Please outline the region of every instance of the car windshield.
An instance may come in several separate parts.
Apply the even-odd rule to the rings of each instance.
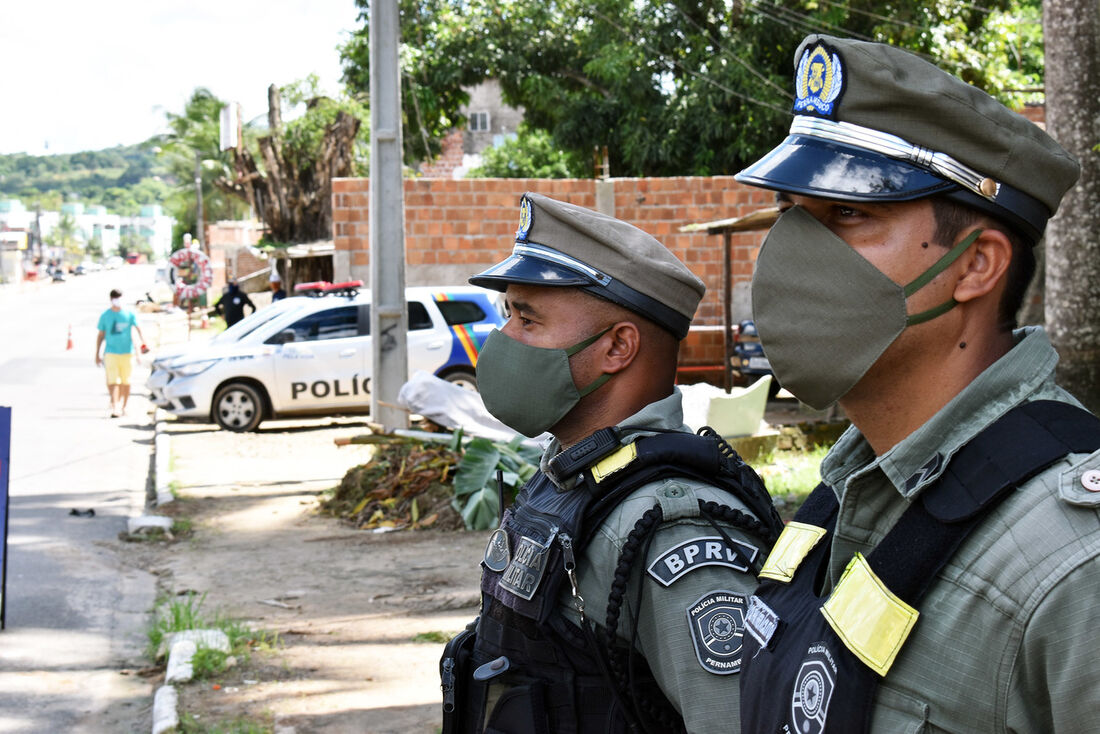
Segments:
[[[212,338],[210,342],[226,343],[238,341],[275,317],[285,312],[285,309],[274,308],[268,307],[257,311],[228,328]]]

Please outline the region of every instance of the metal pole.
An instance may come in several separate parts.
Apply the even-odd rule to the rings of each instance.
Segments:
[[[396,405],[397,394],[408,377],[408,362],[406,340],[405,259],[401,119],[401,96],[398,61],[399,20],[397,0],[373,0],[369,7],[371,142],[369,218],[370,275],[372,298],[370,317],[372,357],[371,417],[387,431],[408,426],[407,414]]]
[[[731,392],[732,384],[732,367],[731,362],[733,355],[732,332],[732,317],[731,294],[732,286],[731,269],[732,265],[731,248],[731,232],[727,229],[723,234],[723,286],[722,290],[723,310],[723,350],[724,354],[723,367],[723,376],[724,388],[727,393]]]
[[[201,169],[201,153],[196,150],[195,157],[195,175],[194,180],[196,189],[197,201],[197,221],[198,239],[200,248],[205,254],[210,255],[205,246],[204,231],[203,225],[204,221],[203,199]]]

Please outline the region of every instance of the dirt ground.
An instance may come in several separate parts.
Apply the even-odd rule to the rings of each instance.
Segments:
[[[180,686],[180,712],[199,716],[204,725],[241,718],[302,732],[364,732],[373,734],[435,732],[440,719],[438,665],[442,644],[413,641],[417,635],[457,632],[476,615],[480,561],[487,534],[428,530],[369,533],[317,512],[321,493],[337,484],[347,469],[369,459],[368,446],[335,447],[332,439],[368,432],[364,421],[352,418],[265,422],[259,433],[231,434],[208,425],[169,422],[173,486],[180,498],[158,511],[193,522],[191,535],[169,544],[129,543],[134,562],[156,572],[164,594],[205,593],[204,610],[247,620],[253,627],[278,634],[280,644],[216,679]]]

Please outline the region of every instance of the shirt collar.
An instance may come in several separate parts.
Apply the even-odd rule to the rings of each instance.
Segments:
[[[1059,358],[1041,327],[1025,327],[1014,332],[1015,346],[982,373],[928,421],[878,458],[861,433],[853,425],[845,432],[822,462],[821,473],[823,480],[843,496],[844,484],[879,469],[903,496],[910,499],[940,476],[954,453],[1007,411],[1046,389],[1054,389],[1054,368]]]
[[[649,404],[617,425],[621,432],[622,442],[626,445],[641,435],[649,435],[660,432],[675,431],[692,431],[683,422],[682,395],[678,388],[674,388],[673,393],[667,397]],[[545,475],[550,460],[561,451],[561,445],[557,438],[553,438],[547,445],[540,460],[540,468]],[[573,477],[560,487],[569,490],[575,483],[577,478]]]

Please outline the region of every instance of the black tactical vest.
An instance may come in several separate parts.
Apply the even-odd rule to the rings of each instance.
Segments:
[[[673,477],[698,478],[744,501],[767,529],[764,548],[778,535],[779,521],[758,477],[718,437],[670,433],[641,438],[602,461],[607,452],[590,457],[572,489],[562,490],[541,472],[529,481],[490,538],[483,563],[482,608],[466,676],[445,658],[442,662],[446,692],[448,668],[453,671],[454,692],[464,699],[457,706],[461,721],[453,731],[563,734],[628,732],[634,715],[622,691],[610,682],[606,659],[590,627],[582,630],[563,616],[558,607],[563,584],[567,584],[590,535],[622,499],[637,488],[658,479]],[[633,692],[673,717],[667,732],[683,728],[682,720],[665,698],[644,665]],[[583,443],[569,450],[584,453]]]
[[[1092,452],[1100,446],[1100,419],[1072,405],[1042,400],[1014,408],[957,452],[940,477],[908,508],[891,531],[865,559],[855,558],[827,598],[818,594],[826,574],[838,508],[835,492],[823,483],[810,496],[778,541],[761,574],[762,583],[748,605],[740,681],[742,729],[753,734],[860,734],[869,731],[875,691],[918,622],[916,607],[937,575],[969,533],[1016,486],[1068,454]]]

